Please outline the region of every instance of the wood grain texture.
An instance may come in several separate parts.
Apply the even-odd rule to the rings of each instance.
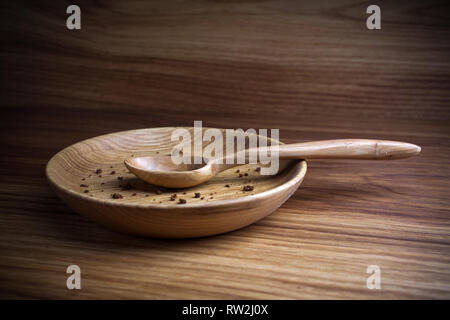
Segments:
[[[439,1],[381,1],[382,31],[368,31],[365,24],[367,2],[350,1],[166,1],[162,2],[126,1],[82,1],[82,30],[76,33],[65,29],[65,10],[69,2],[2,3],[0,25],[2,48],[0,52],[1,80],[0,95],[2,125],[0,165],[0,296],[6,298],[229,298],[309,299],[314,298],[450,298],[450,205],[448,197],[450,186],[450,45],[449,4]],[[194,120],[202,120],[205,127],[280,128],[280,140],[286,143],[337,138],[376,138],[411,142],[423,147],[419,157],[392,162],[330,161],[310,161],[303,185],[277,212],[247,228],[221,236],[185,241],[149,240],[112,233],[77,215],[58,199],[45,180],[45,165],[53,154],[73,143],[94,136],[122,130],[168,126],[192,126]],[[69,264],[78,264],[82,271],[82,291],[66,290],[66,269]],[[373,264],[381,266],[381,290],[366,289],[366,267]]]

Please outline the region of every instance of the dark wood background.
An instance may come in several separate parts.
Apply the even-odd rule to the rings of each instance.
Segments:
[[[382,12],[382,30],[368,31],[365,25],[367,5],[376,3],[361,1],[203,1],[76,1],[82,12],[82,30],[70,31],[65,27],[67,1],[28,2],[11,1],[0,5],[1,148],[0,163],[0,296],[7,298],[275,298],[446,298],[450,298],[450,162],[450,21],[448,1],[376,1]],[[135,238],[110,232],[75,214],[57,198],[47,184],[44,169],[49,158],[59,150],[82,139],[120,130],[163,126],[192,125],[194,120],[203,120],[204,126],[234,128],[279,128],[283,143],[336,138],[375,138],[405,141],[421,145],[424,151],[417,158],[388,162],[338,161],[310,161],[307,175],[301,187],[279,210],[254,225],[222,236],[184,241],[170,241]],[[67,265],[78,264],[82,271],[82,291],[66,290]],[[381,290],[366,289],[367,265],[381,266]]]

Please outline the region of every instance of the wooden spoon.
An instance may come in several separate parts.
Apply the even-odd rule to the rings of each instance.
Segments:
[[[405,158],[418,154],[422,150],[419,146],[412,144],[402,142],[379,140],[357,139],[342,139],[338,140],[328,140],[302,143],[278,145],[279,159],[354,159],[377,160],[387,160]],[[235,159],[239,154],[232,154],[219,158],[211,159],[205,164],[183,164],[178,165],[173,162],[171,156],[162,156],[134,157],[126,159],[124,162],[127,168],[139,178],[149,183],[170,188],[183,188],[195,186],[207,181],[222,171],[243,164],[237,164],[234,160],[232,164],[227,163],[230,158]],[[247,159],[251,150],[247,149],[242,151]],[[270,152],[273,147],[264,147],[262,151]]]

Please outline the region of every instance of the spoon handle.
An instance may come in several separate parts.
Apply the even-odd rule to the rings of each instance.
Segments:
[[[293,144],[279,145],[279,155],[280,159],[353,159],[380,160],[385,160],[405,158],[418,154],[422,149],[418,146],[413,144],[401,142],[381,140],[359,139],[340,139],[338,140],[327,140]]]
[[[276,152],[278,148],[278,155],[280,159],[354,159],[377,160],[387,160],[405,158],[418,154],[421,150],[419,146],[408,143],[393,141],[362,139],[340,139],[336,140],[327,140],[290,144],[286,144],[275,146],[271,146],[244,150],[236,154],[228,155],[222,158],[221,165],[217,165],[217,170],[221,171],[233,166],[238,155],[245,156],[245,162],[246,164],[251,154],[255,159],[259,158],[259,154],[267,155],[270,152]],[[276,156],[271,154],[271,157]]]

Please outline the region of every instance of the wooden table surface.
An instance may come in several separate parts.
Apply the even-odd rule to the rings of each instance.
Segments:
[[[0,26],[2,46],[0,53],[1,78],[0,233],[0,297],[5,298],[40,298],[259,299],[450,298],[450,128],[450,42],[449,5],[442,2],[378,1],[382,14],[382,30],[367,30],[365,21],[368,2],[350,1],[105,1],[80,1],[82,30],[68,31],[65,25],[67,2],[2,3]],[[233,128],[279,128],[283,143],[336,138],[373,138],[399,140],[422,145],[421,156],[397,161],[309,161],[307,176],[299,189],[278,211],[249,227],[219,236],[200,239],[171,241],[139,238],[113,233],[77,215],[56,197],[45,179],[45,165],[52,155],[68,145],[93,136],[122,130],[164,126],[193,125],[193,120],[203,120],[203,126]],[[82,290],[66,289],[66,268],[73,263],[82,268]],[[368,265],[379,265],[381,272],[381,289],[368,290],[366,285]]]

